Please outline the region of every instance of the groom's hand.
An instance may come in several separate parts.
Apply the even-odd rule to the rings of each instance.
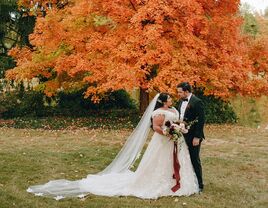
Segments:
[[[200,138],[195,137],[192,142],[193,147],[194,146],[198,146],[200,143]]]

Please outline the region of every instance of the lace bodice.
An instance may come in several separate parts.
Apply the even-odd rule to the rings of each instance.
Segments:
[[[171,121],[175,121],[179,119],[179,112],[175,109],[177,108],[172,107],[170,110],[158,109],[154,111],[153,110],[152,117],[152,118],[158,115],[164,115],[165,119],[164,122],[168,120]]]

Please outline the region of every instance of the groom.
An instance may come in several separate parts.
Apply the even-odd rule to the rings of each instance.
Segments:
[[[177,91],[180,99],[176,107],[180,114],[180,119],[188,123],[197,120],[190,128],[188,133],[184,135],[186,143],[187,143],[189,150],[191,161],[198,180],[200,192],[202,192],[204,187],[203,183],[202,174],[202,168],[199,154],[202,140],[205,138],[203,130],[204,126],[205,118],[204,113],[204,109],[202,101],[194,95],[192,93],[192,89],[191,85],[187,82],[181,82],[177,87]]]

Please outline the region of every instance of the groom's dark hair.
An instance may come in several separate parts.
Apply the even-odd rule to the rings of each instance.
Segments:
[[[178,87],[176,88],[182,88],[183,91],[186,91],[191,92],[192,90],[192,89],[191,85],[187,82],[182,82],[176,86]]]

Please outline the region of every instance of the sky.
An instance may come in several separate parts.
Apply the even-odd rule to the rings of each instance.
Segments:
[[[241,3],[245,3],[245,2],[252,6],[253,8],[259,12],[263,12],[266,7],[267,9],[268,5],[268,0],[241,0]]]

